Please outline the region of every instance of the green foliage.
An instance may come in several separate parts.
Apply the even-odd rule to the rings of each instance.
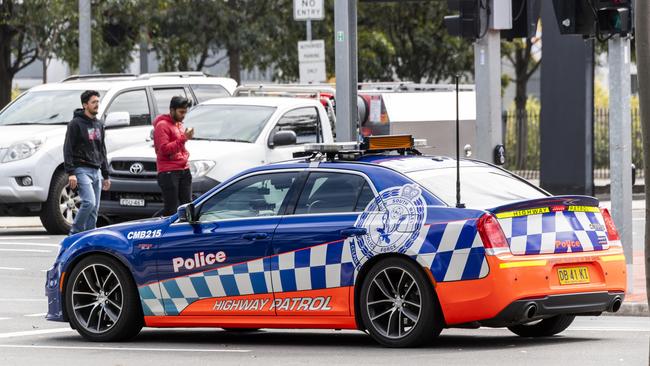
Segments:
[[[526,113],[528,125],[526,145],[527,143],[527,153],[524,165],[526,170],[539,170],[540,162],[540,129],[539,131],[541,104],[537,98],[529,97],[526,103],[526,107],[525,111],[516,111],[515,107],[513,102],[510,108],[505,112],[506,126],[505,138],[506,154],[506,161],[505,168],[511,170],[515,170],[517,158],[517,144],[520,143],[517,139],[516,123],[517,119],[522,117],[522,113]]]

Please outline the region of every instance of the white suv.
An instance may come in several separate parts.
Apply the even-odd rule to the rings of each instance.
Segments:
[[[52,234],[67,234],[80,203],[79,195],[67,187],[67,177],[63,168],[63,145],[67,124],[72,118],[73,110],[81,107],[80,96],[85,89],[97,90],[101,96],[98,118],[104,120],[106,131],[106,143],[108,152],[145,141],[151,130],[151,124],[156,115],[168,112],[170,99],[176,95],[186,96],[196,104],[209,99],[230,96],[236,87],[236,81],[232,79],[211,77],[194,72],[133,75],[100,75],[74,76],[57,83],[44,84],[30,89],[0,111],[0,216],[39,216],[46,230]]]
[[[202,103],[192,109],[185,118],[185,126],[195,128],[194,138],[185,144],[190,154],[190,169],[193,177],[192,192],[195,198],[242,170],[269,163],[292,159],[295,152],[304,152],[304,143],[333,142],[332,127],[326,111],[319,100],[304,98],[271,97],[234,97],[216,99]],[[109,173],[112,182],[110,191],[102,192],[100,214],[112,221],[148,217],[158,214],[163,206],[161,193],[156,178],[156,155],[153,145],[150,141],[115,151],[109,154]]]

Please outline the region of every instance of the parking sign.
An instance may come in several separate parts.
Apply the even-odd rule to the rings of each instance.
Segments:
[[[323,0],[294,0],[294,20],[298,21],[305,20],[320,20],[324,19],[324,4]]]

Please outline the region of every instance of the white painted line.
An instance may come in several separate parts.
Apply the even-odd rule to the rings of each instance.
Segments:
[[[50,253],[53,252],[49,250],[33,249],[8,249],[0,248],[0,251],[11,252],[31,252],[46,253]]]
[[[591,328],[583,327],[572,327],[567,329],[567,331],[607,331],[630,332],[650,332],[650,329],[646,328],[620,328],[598,327]]]
[[[1,242],[0,240],[0,245],[19,246],[27,246],[48,247],[60,247],[60,245],[58,244],[44,243],[37,243],[17,242]]]
[[[2,344],[0,348],[21,348],[44,349],[78,350],[99,350],[104,351],[108,350],[119,351],[124,351],[161,352],[195,352],[199,353],[203,352],[212,353],[246,353],[251,352],[251,350],[239,349],[200,349],[168,348],[153,348],[131,347],[111,347],[89,346],[52,346],[30,345],[12,345]]]
[[[25,269],[23,268],[6,267],[5,267],[0,267],[0,270],[6,270],[21,271]]]
[[[60,328],[46,329],[26,331],[6,333],[0,333],[0,339],[4,339],[11,338],[29,336],[47,334],[59,333],[68,332],[73,332],[74,330],[68,327],[69,328]]]
[[[25,239],[23,240],[33,239],[31,240],[38,239],[49,239],[52,237],[48,236],[0,236],[0,240],[20,240]]]
[[[47,300],[47,298],[0,298],[0,302],[42,302],[40,301],[46,302]]]
[[[36,313],[34,314],[29,314],[23,315],[26,317],[43,317],[47,314],[45,313]]]
[[[0,321],[3,320],[9,320],[12,318],[6,317],[0,317]]]

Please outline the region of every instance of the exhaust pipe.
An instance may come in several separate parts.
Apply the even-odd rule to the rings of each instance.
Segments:
[[[619,310],[622,304],[622,299],[618,296],[614,298],[614,299],[611,303],[607,311],[615,313],[616,312]]]
[[[537,305],[534,303],[530,303],[525,307],[523,315],[524,320],[532,319],[536,314],[537,312]]]

